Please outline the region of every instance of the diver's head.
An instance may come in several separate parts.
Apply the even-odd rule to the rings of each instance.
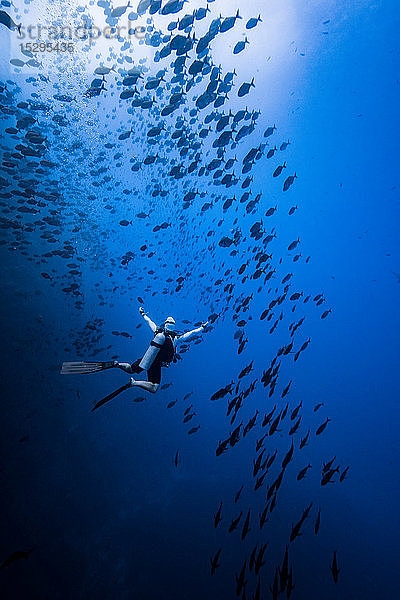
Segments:
[[[173,317],[171,316],[170,316],[165,320],[165,324],[164,326],[166,331],[170,331],[171,332],[175,331],[175,321]]]

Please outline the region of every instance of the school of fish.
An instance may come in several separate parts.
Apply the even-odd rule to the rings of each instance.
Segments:
[[[121,41],[121,53],[112,57],[115,65],[94,64],[92,81],[77,88],[62,82],[62,56],[56,58],[59,78],[42,74],[40,61],[32,53],[10,59],[17,76],[0,83],[0,116],[5,134],[1,142],[0,209],[1,246],[33,263],[43,281],[69,298],[77,311],[85,312],[85,291],[82,283],[86,267],[98,277],[93,289],[99,306],[115,306],[118,297],[126,295],[135,307],[149,301],[160,306],[177,294],[208,310],[209,331],[231,320],[238,354],[245,357],[243,368],[209,396],[212,403],[224,403],[227,415],[214,449],[217,461],[251,438],[254,453],[248,463],[254,486],[243,494],[243,484],[233,498],[218,499],[209,526],[220,531],[221,546],[210,551],[210,575],[217,577],[226,544],[244,544],[247,556],[232,575],[232,593],[241,598],[295,597],[295,558],[301,535],[318,535],[323,526],[320,507],[311,500],[287,528],[286,539],[268,539],[268,528],[277,510],[282,482],[298,487],[315,470],[322,488],[345,481],[349,467],[337,464],[335,456],[312,466],[304,456],[306,445],[315,444],[330,422],[324,402],[312,407],[296,395],[294,379],[285,380],[281,373],[291,371],[311,342],[306,332],[307,318],[316,314],[324,321],[331,313],[322,292],[306,293],[296,282],[296,264],[306,265],[312,257],[303,255],[301,236],[286,238],[284,222],[300,209],[292,199],[298,174],[284,155],[291,141],[279,138],[279,124],[266,123],[260,110],[241,105],[243,97],[249,105],[256,78],[243,82],[235,70],[227,72],[213,62],[213,40],[231,31],[236,35],[232,53],[238,56],[255,38],[262,14],[243,21],[238,9],[227,16],[220,16],[217,1],[185,14],[185,0],[141,0],[134,11],[129,5],[114,8],[109,0],[97,0],[111,26],[131,10],[130,19],[147,18],[144,43],[155,50],[154,63],[125,61],[126,44]],[[88,320],[65,341],[65,351],[84,358],[112,353],[112,345],[101,342],[108,334],[134,340],[134,331],[108,331],[105,319],[98,317]],[[199,432],[195,395],[191,392],[167,403],[167,409],[179,410],[189,436]],[[252,355],[252,324],[265,335],[265,363],[261,371]],[[0,27],[14,33],[22,26],[9,10],[0,12]],[[282,563],[273,565],[268,562],[268,549],[272,544],[282,549]],[[28,558],[32,550],[20,550],[3,560],[2,569],[20,558]],[[333,581],[338,583],[337,551],[333,551],[330,565]],[[153,27],[153,14],[166,18],[164,32]],[[120,255],[111,254],[107,241],[119,238]],[[92,115],[99,115],[99,120],[110,125],[99,134]],[[28,67],[32,70],[21,88],[19,69]],[[198,311],[182,323],[201,322]],[[172,461],[179,469],[182,454],[179,449]],[[257,315],[254,308],[262,297],[264,309]],[[265,189],[273,190],[274,203],[267,200]],[[263,164],[263,181],[255,166]],[[181,345],[179,360],[190,345]],[[194,342],[207,344],[207,335]],[[284,243],[284,253],[274,249]],[[84,123],[86,138],[79,134]],[[184,248],[189,248],[183,261],[181,256]]]

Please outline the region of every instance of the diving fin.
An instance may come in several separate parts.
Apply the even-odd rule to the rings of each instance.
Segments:
[[[121,393],[122,392],[131,387],[131,383],[129,380],[129,382],[116,390],[101,400],[97,402],[95,406],[92,408],[92,412],[107,402],[111,400]]]
[[[107,362],[64,362],[62,365],[61,374],[86,374],[93,373],[105,370],[111,368],[115,367],[117,365],[117,361],[109,361]]]

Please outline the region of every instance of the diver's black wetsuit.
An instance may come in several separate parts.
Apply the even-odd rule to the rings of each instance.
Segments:
[[[171,335],[163,330],[165,340],[160,350],[149,369],[147,371],[147,375],[148,381],[155,384],[159,384],[161,380],[161,367],[166,366],[174,360],[175,353],[174,348],[173,340]],[[132,373],[140,373],[145,370],[139,366],[142,359],[141,357],[131,364]]]
[[[161,373],[162,359],[159,359],[158,355],[151,366],[147,371],[147,375],[148,381],[152,383],[159,384],[161,380]],[[140,373],[144,371],[139,365],[142,359],[138,358],[131,366],[132,372],[135,373]]]

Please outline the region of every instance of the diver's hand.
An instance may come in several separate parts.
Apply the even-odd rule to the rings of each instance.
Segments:
[[[205,328],[208,324],[209,322],[208,321],[203,323],[202,324],[201,326],[204,330]]]
[[[146,315],[145,314],[145,312],[143,307],[139,307],[139,311],[142,316]]]

